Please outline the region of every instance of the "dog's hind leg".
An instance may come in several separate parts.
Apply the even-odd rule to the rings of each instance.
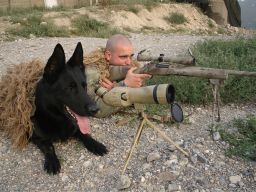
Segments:
[[[75,137],[79,139],[84,145],[88,150],[89,151],[96,155],[102,156],[108,153],[108,151],[106,147],[106,146],[92,138],[89,134],[82,134],[79,130],[77,133],[76,131]]]
[[[32,136],[32,141],[41,151],[44,154],[45,158],[44,168],[47,172],[49,174],[56,174],[60,172],[61,166],[59,161],[55,153],[55,150],[53,144],[48,140],[43,140],[37,137],[37,138]]]

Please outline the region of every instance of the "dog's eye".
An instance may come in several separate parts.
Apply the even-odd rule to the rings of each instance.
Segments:
[[[76,83],[75,82],[72,82],[69,84],[69,88],[72,89],[76,88]]]

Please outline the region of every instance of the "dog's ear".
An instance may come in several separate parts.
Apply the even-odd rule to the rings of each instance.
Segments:
[[[74,52],[72,56],[67,63],[69,65],[72,67],[77,66],[83,70],[84,69],[83,58],[83,50],[81,42],[79,42],[76,47]]]
[[[54,49],[53,53],[49,59],[44,69],[44,73],[43,76],[48,82],[52,83],[57,79],[59,74],[61,71],[65,66],[65,54],[62,46],[60,45],[62,44],[57,44]]]

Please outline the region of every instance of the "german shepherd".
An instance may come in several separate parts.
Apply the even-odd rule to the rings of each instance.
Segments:
[[[94,154],[102,156],[108,152],[107,148],[101,143],[92,138],[89,133],[89,125],[88,116],[93,116],[98,110],[98,109],[95,103],[87,94],[87,85],[85,73],[85,67],[83,63],[83,49],[81,43],[79,42],[70,60],[66,64],[64,50],[60,44],[57,44],[44,69],[43,77],[37,84],[35,95],[35,104],[36,108],[34,116],[31,118],[34,125],[33,133],[30,140],[41,150],[45,157],[44,168],[49,174],[55,174],[60,172],[61,166],[54,149],[53,142],[59,140],[64,141],[71,137],[76,138],[81,141],[88,150]]]

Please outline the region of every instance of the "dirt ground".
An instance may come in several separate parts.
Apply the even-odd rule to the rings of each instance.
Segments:
[[[229,144],[220,139],[214,141],[208,128],[212,123],[212,108],[208,106],[183,106],[184,114],[191,114],[188,123],[180,124],[179,129],[175,126],[154,122],[169,136],[178,144],[189,153],[189,157],[185,156],[173,146],[164,140],[159,134],[148,127],[144,130],[141,140],[132,157],[124,178],[120,178],[126,157],[139,124],[138,119],[121,127],[116,127],[116,121],[129,117],[119,114],[103,119],[90,118],[93,137],[105,144],[109,150],[109,154],[103,157],[97,157],[88,152],[81,144],[74,140],[70,140],[64,143],[55,143],[56,152],[61,161],[62,168],[60,174],[53,176],[46,174],[43,170],[44,159],[39,149],[30,143],[28,147],[21,151],[14,149],[11,145],[10,140],[5,137],[4,133],[0,130],[0,192],[15,191],[98,191],[102,192],[109,191],[116,192],[121,190],[126,191],[169,192],[173,191],[206,192],[256,191],[256,167],[255,162],[251,162],[235,157],[229,158],[224,154]],[[138,30],[131,37],[136,53],[142,49],[149,48],[154,54],[177,55],[186,52],[188,48],[196,43],[212,37],[203,35],[208,34],[209,30],[217,33],[219,26],[203,14],[196,8],[190,5],[184,5],[173,4],[171,5],[162,5],[151,10],[141,9],[136,13],[117,9],[99,8],[80,8],[65,13],[54,12],[46,13],[45,16],[54,19],[56,24],[71,27],[70,23],[71,18],[81,14],[87,14],[99,20],[109,22],[115,26],[119,26],[125,29],[129,28]],[[33,38],[24,40],[20,38],[11,42],[0,42],[0,77],[5,74],[6,70],[10,65],[30,61],[34,58],[40,58],[44,63],[48,59],[57,43],[62,43],[67,58],[71,57],[77,42],[81,42],[85,52],[89,52],[100,46],[105,46],[106,39],[81,37],[73,37],[71,38]],[[256,115],[256,103],[240,105],[231,104],[221,107],[221,124],[226,124],[235,118],[243,118],[249,115]],[[189,21],[185,24],[176,26],[167,23],[164,18],[172,11],[181,11]],[[5,35],[6,28],[10,23],[0,17],[0,34]],[[178,27],[183,27],[188,34],[193,30],[193,35],[172,34],[171,30],[177,31]],[[244,30],[226,26],[225,29],[233,31],[234,35]],[[158,33],[150,34],[141,34],[142,29]],[[214,28],[209,28],[208,21],[213,22]]]
[[[252,31],[234,27],[229,25],[223,26],[218,25],[214,20],[203,14],[199,8],[191,4],[177,4],[161,4],[155,7],[150,8],[140,5],[136,5],[125,7],[116,6],[106,7],[95,6],[91,7],[85,7],[64,11],[49,11],[44,14],[44,18],[52,20],[57,26],[64,26],[72,30],[72,19],[78,16],[86,15],[99,21],[105,22],[109,24],[113,27],[116,27],[125,31],[138,33],[145,32],[150,33],[154,32],[167,34],[170,33],[197,34],[208,34],[215,35],[220,33],[231,34],[246,34],[255,33]],[[173,13],[178,13],[183,14],[187,21],[182,24],[172,24],[165,19]],[[5,32],[10,26],[14,26],[9,21],[9,17],[0,17],[0,35],[6,35]]]

